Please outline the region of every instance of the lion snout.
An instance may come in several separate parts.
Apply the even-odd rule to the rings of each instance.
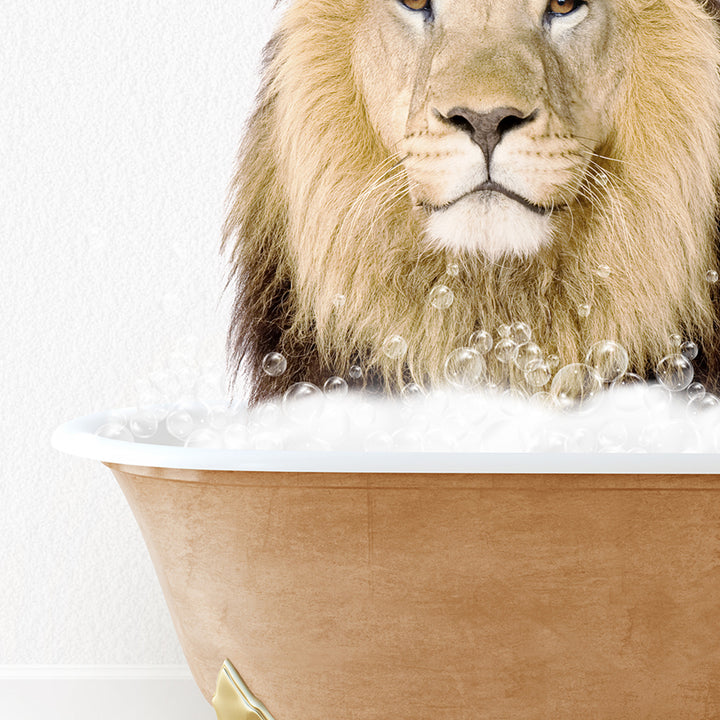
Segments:
[[[463,132],[467,133],[472,141],[482,149],[488,169],[490,167],[492,155],[496,147],[501,141],[505,134],[516,128],[527,125],[533,121],[538,115],[537,109],[527,114],[515,107],[499,107],[487,112],[478,112],[469,108],[454,106],[445,115],[435,108],[435,113],[441,120]]]

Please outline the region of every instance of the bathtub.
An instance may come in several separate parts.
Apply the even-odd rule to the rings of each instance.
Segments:
[[[57,449],[103,462],[116,477],[143,533],[193,677],[222,720],[495,720],[716,719],[720,717],[720,458],[716,455],[681,455],[266,452],[192,449],[108,440],[93,434],[109,417],[101,412],[63,425],[52,438]]]

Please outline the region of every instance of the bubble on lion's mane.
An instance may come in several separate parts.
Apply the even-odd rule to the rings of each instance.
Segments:
[[[409,200],[411,186],[399,156],[384,146],[366,111],[353,66],[353,32],[363,3],[338,3],[333,0],[283,1],[284,15],[265,52],[263,84],[242,145],[232,188],[222,248],[230,250],[232,270],[228,283],[236,295],[228,342],[231,376],[248,376],[252,401],[265,399],[304,379],[321,385],[331,375],[347,376],[349,368],[358,361],[380,385],[395,389],[411,380],[426,385],[441,380],[444,359],[475,331],[522,319],[533,327],[535,341],[547,352],[556,352],[564,364],[580,361],[592,343],[611,338],[628,349],[632,370],[646,375],[668,351],[668,337],[677,332],[699,343],[713,386],[717,383],[718,348],[717,289],[705,276],[717,266],[717,192],[720,185],[720,40],[710,7],[688,0],[658,0],[633,6],[634,20],[621,30],[626,46],[636,41],[644,54],[625,58],[627,70],[615,92],[609,140],[597,150],[578,198],[564,215],[559,213],[552,240],[532,255],[491,260],[478,253],[462,252],[452,256],[426,242],[422,217]],[[455,302],[440,313],[427,303],[429,291],[441,282],[451,287]],[[262,373],[262,357],[275,350],[288,359],[288,371],[277,378]],[[408,352],[402,360],[382,354],[383,340],[394,333],[408,341]],[[446,278],[447,262],[457,262],[461,270],[457,277]],[[589,303],[593,311],[584,319],[577,309]],[[341,293],[346,298],[339,308],[335,298]],[[597,267],[613,268],[607,277]]]

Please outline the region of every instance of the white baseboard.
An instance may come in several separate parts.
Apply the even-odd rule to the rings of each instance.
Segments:
[[[216,720],[215,712],[199,691],[186,665],[147,666],[55,666],[50,665],[18,666],[0,665],[0,718],[11,720]]]

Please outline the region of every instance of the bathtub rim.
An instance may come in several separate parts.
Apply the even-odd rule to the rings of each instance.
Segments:
[[[72,455],[118,465],[175,469],[221,471],[355,473],[530,474],[571,474],[720,475],[720,453],[517,453],[419,452],[278,451],[203,449],[116,440],[97,436],[94,432],[118,410],[106,410],[79,417],[62,424],[53,433],[51,443],[56,450]]]

